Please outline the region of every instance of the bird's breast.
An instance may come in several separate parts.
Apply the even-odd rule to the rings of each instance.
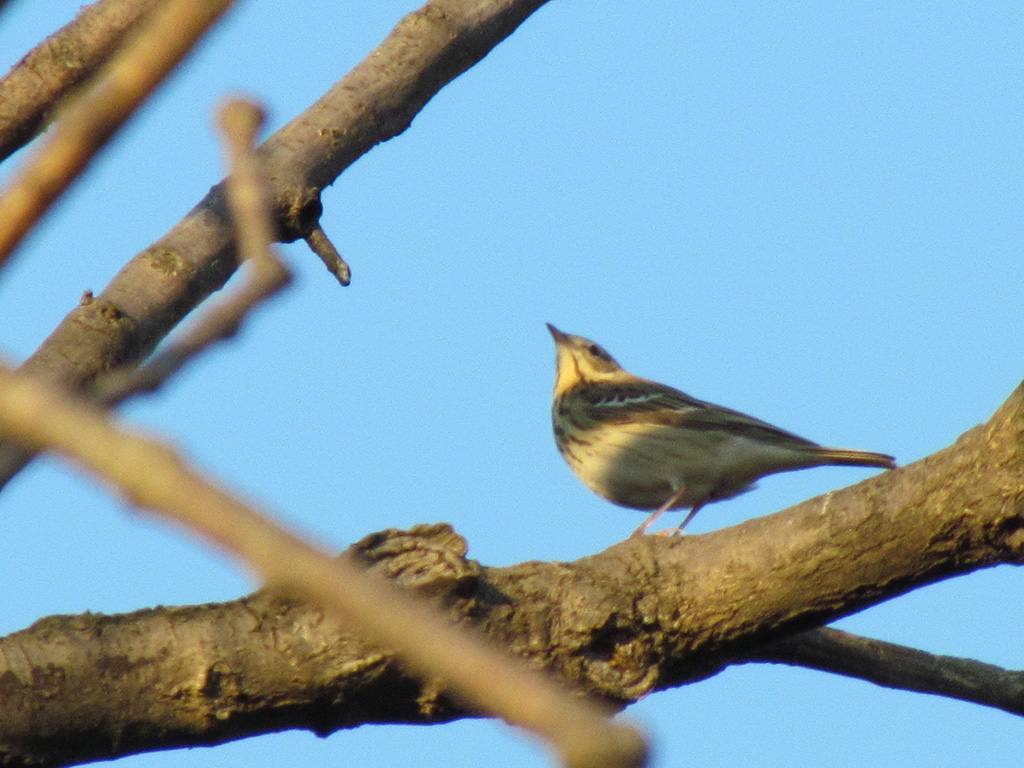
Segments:
[[[556,438],[564,458],[577,475],[592,491],[616,504],[637,509],[656,509],[681,488],[685,491],[674,508],[690,507],[711,497],[720,480],[715,445],[719,441],[712,435],[688,435],[683,431],[655,424],[608,424],[577,422],[562,429],[556,428]]]

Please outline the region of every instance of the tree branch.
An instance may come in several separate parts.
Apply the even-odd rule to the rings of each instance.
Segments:
[[[1010,670],[966,658],[937,655],[895,644],[863,637],[831,628],[820,628],[765,646],[750,655],[749,660],[802,666],[865,680],[885,687],[943,696],[1001,709],[1015,715],[1024,715],[1024,671]]]
[[[273,231],[263,193],[263,177],[254,150],[255,140],[264,118],[262,110],[252,102],[232,98],[223,106],[219,113],[230,173],[226,185],[227,199],[236,227],[241,257],[248,264],[248,273],[243,283],[226,298],[206,307],[201,320],[138,368],[120,368],[101,378],[96,384],[95,397],[104,406],[113,406],[138,393],[155,391],[189,361],[216,342],[227,339],[235,334],[248,314],[257,306],[284,288],[291,280],[291,273],[273,249]]]
[[[32,50],[0,80],[0,162],[30,141],[46,127],[65,98],[93,74],[122,43],[125,38],[161,0],[102,0],[82,9],[75,19]]]
[[[442,604],[455,622],[475,625],[493,641],[572,686],[620,706],[658,690],[702,679],[729,664],[770,656],[766,646],[936,580],[1002,562],[1021,564],[1024,552],[1024,386],[1015,391],[988,423],[968,431],[952,446],[920,461],[773,515],[705,535],[632,539],[574,563],[529,562],[506,568],[486,568],[465,559],[465,543],[445,526],[374,534],[353,547],[354,557]],[[322,733],[367,722],[433,722],[471,714],[439,693],[437,685],[418,683],[399,670],[394,654],[371,645],[351,627],[332,625],[317,610],[262,593],[230,604],[140,612],[129,616],[52,618],[0,641],[0,759],[33,749],[36,757],[82,743],[95,751],[149,749],[186,744],[207,744],[281,728],[306,728]],[[902,680],[909,688],[920,675],[911,664]],[[897,685],[900,677],[892,670],[884,673]],[[1004,680],[1009,698],[1014,680]]]
[[[370,148],[404,131],[418,111],[447,83],[471,67],[518,27],[544,0],[433,0],[403,19],[378,47],[318,101],[268,139],[259,151],[269,182],[268,197],[283,241],[306,237],[317,225],[321,211],[320,191]],[[232,232],[220,184],[188,215],[157,242],[133,258],[94,300],[74,308],[24,365],[26,372],[75,388],[88,388],[99,374],[117,366],[137,364],[190,310],[223,285],[237,266]],[[0,445],[0,487],[15,475],[30,457],[10,444]]]
[[[91,89],[69,106],[43,146],[20,167],[9,185],[0,196],[0,220],[5,224],[0,230],[0,267],[49,207],[84,169],[99,150],[174,68],[179,64],[200,38],[235,0],[169,0],[152,14],[129,44],[112,59]]]

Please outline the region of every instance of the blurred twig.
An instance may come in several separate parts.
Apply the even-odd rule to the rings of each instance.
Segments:
[[[319,604],[356,621],[382,643],[397,650],[413,669],[424,675],[439,676],[460,700],[541,736],[553,746],[566,766],[589,768],[643,765],[645,742],[633,727],[614,722],[592,705],[566,693],[547,679],[454,629],[423,604],[400,592],[381,578],[364,573],[346,557],[336,559],[304,540],[271,523],[267,517],[228,494],[194,470],[183,457],[162,443],[119,429],[102,412],[74,401],[48,385],[0,366],[0,431],[34,451],[53,450],[112,484],[134,504],[182,525],[254,568],[268,585],[307,596]]]
[[[0,79],[0,162],[30,141],[47,126],[64,98],[98,69],[117,48],[139,21],[163,0],[102,0],[82,9],[74,20],[40,43]]]
[[[135,38],[109,62],[94,86],[68,107],[43,146],[18,171],[0,199],[0,261],[1,266],[25,235],[53,202],[81,172],[96,153],[142,102],[185,56],[204,32],[227,10],[234,0],[170,0],[155,11]]]
[[[236,96],[225,101],[218,110],[217,125],[224,138],[226,163],[229,173],[226,180],[228,203],[236,228],[236,238],[241,259],[263,272],[284,269],[273,248],[275,238],[263,189],[263,181],[255,151],[259,131],[265,120],[263,109],[254,101]]]
[[[218,123],[225,140],[225,151],[229,174],[226,184],[228,203],[235,226],[240,256],[247,268],[243,284],[225,299],[208,307],[201,319],[177,340],[160,351],[138,369],[118,369],[100,379],[96,386],[96,397],[105,405],[114,405],[137,393],[153,391],[173,375],[190,359],[214,343],[235,335],[249,311],[285,287],[291,281],[291,273],[274,251],[272,226],[262,187],[262,177],[254,151],[256,138],[264,117],[259,105],[238,98],[227,101],[219,110]]]

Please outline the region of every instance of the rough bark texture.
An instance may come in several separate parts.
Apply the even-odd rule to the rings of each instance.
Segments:
[[[0,162],[44,130],[68,95],[72,93],[99,68],[146,15],[158,4],[159,0],[104,0],[82,9],[75,20],[48,38],[27,55],[0,80]]]
[[[421,526],[409,532],[388,531],[367,537],[354,548],[366,562],[440,603],[460,623],[473,625],[500,646],[576,688],[620,706],[656,690],[698,680],[764,649],[759,658],[800,662],[799,653],[821,656],[821,639],[783,651],[771,644],[921,585],[986,566],[1024,561],[1024,389],[1019,388],[987,424],[968,431],[956,444],[917,463],[769,516],[706,535],[631,539],[575,563],[529,562],[506,568],[487,568],[465,558],[465,542],[446,526]],[[178,745],[211,744],[266,731],[299,727],[322,733],[370,722],[435,722],[469,714],[445,697],[439,681],[422,683],[404,674],[392,653],[375,648],[350,629],[297,602],[262,592],[231,603],[144,611],[121,616],[52,617],[0,641],[0,765],[59,765]],[[919,658],[906,669],[910,680],[920,679]]]

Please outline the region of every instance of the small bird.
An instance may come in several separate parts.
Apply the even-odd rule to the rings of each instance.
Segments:
[[[665,510],[687,508],[691,509],[676,531],[680,533],[705,504],[735,497],[754,488],[756,480],[770,474],[825,465],[849,465],[894,469],[894,457],[884,454],[822,446],[744,414],[694,398],[674,388],[633,375],[622,368],[601,346],[583,337],[567,334],[547,323],[556,345],[556,373],[552,412],[555,439],[562,456],[584,484],[601,497],[624,507],[654,511],[630,537],[640,537]]]

